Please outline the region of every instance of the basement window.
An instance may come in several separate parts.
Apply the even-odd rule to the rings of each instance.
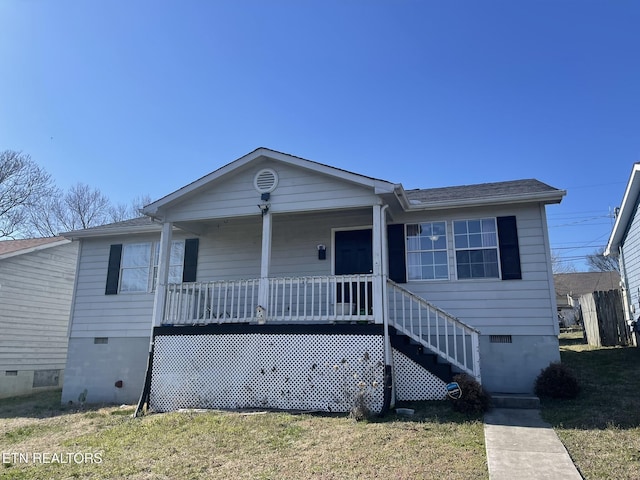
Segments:
[[[18,371],[16,370],[6,370],[5,372],[5,376],[16,376],[18,375]]]
[[[108,337],[95,337],[94,340],[94,344],[108,344]]]
[[[510,335],[490,335],[490,343],[508,343],[508,344],[512,343],[512,336]]]

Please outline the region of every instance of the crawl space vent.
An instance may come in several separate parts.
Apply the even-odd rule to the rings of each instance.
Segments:
[[[512,343],[512,336],[510,335],[490,335],[490,343]]]
[[[268,193],[273,191],[277,187],[278,181],[278,177],[275,171],[271,169],[263,169],[257,173],[254,179],[254,186],[259,193]]]

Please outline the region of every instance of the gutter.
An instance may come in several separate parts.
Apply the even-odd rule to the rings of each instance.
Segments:
[[[561,203],[562,198],[566,195],[566,191],[560,190],[559,192],[504,196],[488,197],[481,199],[469,198],[471,199],[445,201],[416,204],[408,203],[405,209],[408,211],[421,211],[450,209],[464,207],[479,207],[504,204],[514,204],[540,202],[547,204]]]

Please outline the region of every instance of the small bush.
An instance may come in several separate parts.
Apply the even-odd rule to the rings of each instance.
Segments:
[[[350,408],[349,417],[357,421],[361,421],[368,420],[372,415],[372,414],[368,406],[367,400],[365,396],[365,392],[361,389],[355,394],[354,402],[351,409]]]
[[[453,377],[453,381],[459,384],[462,393],[461,398],[457,399],[448,398],[452,405],[453,410],[459,412],[467,414],[481,414],[488,410],[490,402],[490,397],[478,382],[473,378],[466,374],[460,374]]]
[[[556,362],[543,369],[536,379],[535,384],[535,393],[540,397],[548,397],[556,399],[569,399],[576,398],[580,389],[577,379],[573,371],[560,362]]]

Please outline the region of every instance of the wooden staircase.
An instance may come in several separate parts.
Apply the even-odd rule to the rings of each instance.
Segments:
[[[391,346],[396,350],[404,355],[446,383],[450,383],[455,375],[462,372],[448,362],[426,348],[421,344],[400,332],[395,328],[389,325],[389,335]]]
[[[453,374],[465,372],[481,383],[479,348],[479,332],[475,329],[392,281],[387,279],[386,315],[386,321],[392,346],[445,382],[450,382]]]

